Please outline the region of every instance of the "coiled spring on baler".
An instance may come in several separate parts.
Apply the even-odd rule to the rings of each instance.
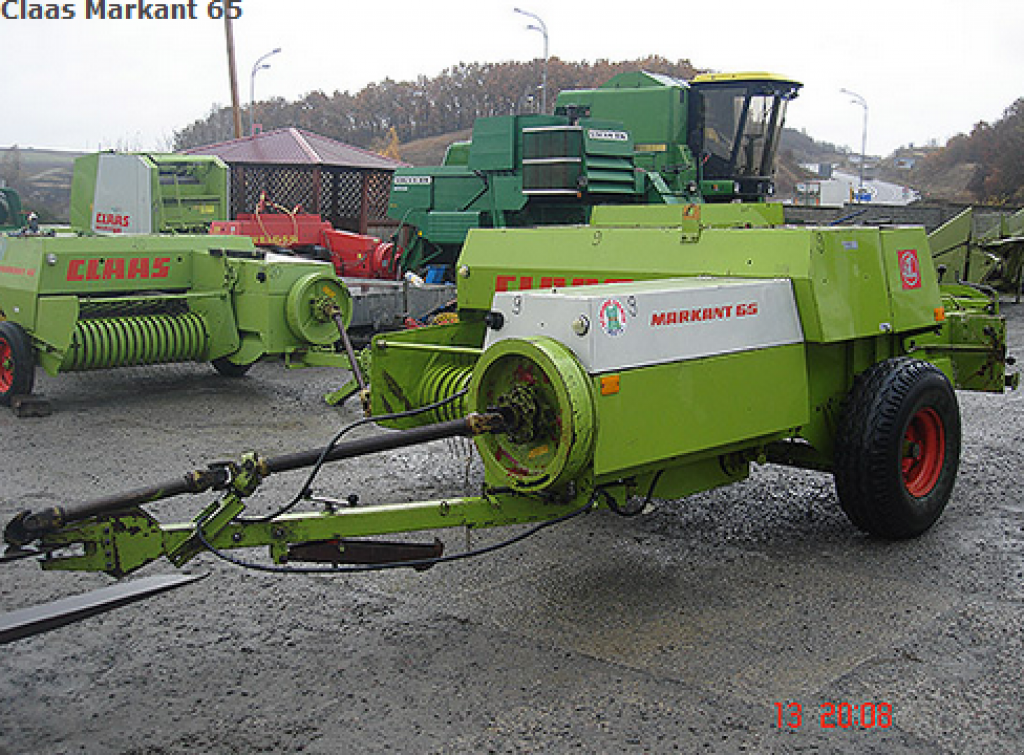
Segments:
[[[208,351],[209,337],[204,319],[196,313],[189,312],[181,314],[134,315],[80,320],[74,332],[72,342],[61,365],[61,371],[76,371],[112,368],[127,366],[203,360]]]
[[[467,389],[472,375],[472,366],[436,365],[428,369],[420,385],[420,405],[428,405],[443,401]],[[467,403],[464,397],[458,400],[445,404],[427,414],[433,422],[444,422],[463,417],[468,412]]]

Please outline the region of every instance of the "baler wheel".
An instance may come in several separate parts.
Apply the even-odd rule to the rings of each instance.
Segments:
[[[34,385],[35,363],[34,351],[29,337],[21,326],[11,321],[0,321],[0,404],[9,405],[14,395],[31,395]]]
[[[246,364],[239,364],[232,362],[225,357],[221,357],[216,359],[212,360],[211,364],[220,375],[231,378],[239,378],[244,376],[252,367],[252,363]]]
[[[958,469],[961,441],[960,415],[955,393],[947,377],[933,364],[901,356],[878,363],[858,377],[852,390],[837,433],[835,457],[835,482],[840,505],[854,526],[873,535],[889,539],[904,539],[918,536],[930,528],[940,517],[951,495]]]

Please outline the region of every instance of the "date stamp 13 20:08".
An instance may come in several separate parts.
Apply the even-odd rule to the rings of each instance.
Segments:
[[[893,724],[892,704],[885,702],[867,702],[861,703],[839,702],[826,702],[819,704],[813,713],[809,710],[805,713],[804,706],[797,702],[774,702],[776,722],[778,729],[798,729],[806,724],[819,726],[823,729],[857,729],[890,728]]]

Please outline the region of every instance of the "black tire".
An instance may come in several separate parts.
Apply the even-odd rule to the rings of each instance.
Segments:
[[[856,528],[885,539],[908,539],[924,533],[938,520],[950,498],[958,470],[961,445],[960,414],[955,392],[946,376],[934,364],[903,357],[880,362],[858,376],[849,397],[837,433],[835,455],[835,484],[841,507]]]
[[[211,361],[211,363],[218,373],[224,376],[232,378],[239,378],[244,376],[252,367],[252,363],[244,364],[239,364],[232,362],[225,357],[221,357]]]
[[[28,335],[20,325],[9,321],[0,321],[0,404],[9,406],[14,395],[30,395],[33,391],[35,371],[35,353]]]

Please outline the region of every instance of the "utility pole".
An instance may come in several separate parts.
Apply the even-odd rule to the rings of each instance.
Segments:
[[[233,118],[234,138],[242,138],[242,124],[238,91],[232,23],[231,14],[225,12],[224,16],[229,74]]]
[[[864,175],[866,156],[866,145],[868,121],[868,105],[864,97],[854,92],[844,88],[839,91],[854,98],[850,101],[861,106],[863,110],[862,142],[860,163],[858,197],[858,203],[862,202],[862,198],[864,191]]]

